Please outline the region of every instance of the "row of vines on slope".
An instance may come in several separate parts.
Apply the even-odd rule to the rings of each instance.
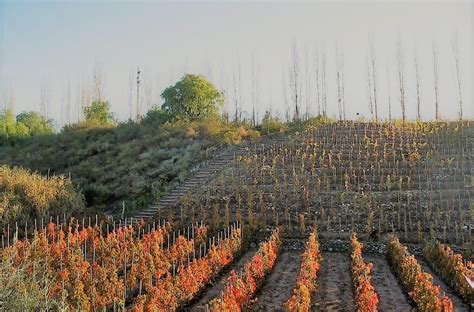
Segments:
[[[297,312],[309,311],[311,304],[311,297],[316,291],[316,279],[321,266],[322,258],[318,238],[317,230],[315,229],[311,234],[306,244],[306,248],[302,255],[302,260],[295,287],[291,298],[289,298],[285,304],[285,308],[289,311],[294,312],[299,311]]]
[[[474,289],[467,280],[474,281],[474,263],[470,261],[464,262],[461,254],[455,254],[452,249],[448,246],[434,242],[430,242],[425,245],[424,252],[425,257],[428,259],[431,266],[440,273],[443,278],[465,299],[469,302],[474,302]]]
[[[149,287],[147,294],[138,296],[133,311],[175,311],[181,306],[189,301],[213,279],[221,270],[232,262],[236,255],[240,252],[242,243],[241,229],[237,227],[232,227],[230,233],[224,235],[224,239],[212,243],[210,247],[209,252],[205,257],[195,259],[187,265],[181,265],[178,269],[176,276],[167,275],[162,281],[156,285]]]
[[[432,276],[428,273],[422,271],[421,266],[417,261],[414,256],[409,254],[406,246],[403,246],[395,236],[390,236],[388,243],[388,258],[394,269],[397,273],[403,285],[415,303],[420,312],[431,311],[448,312],[453,311],[453,304],[450,298],[445,295],[440,297],[440,287],[433,284],[432,281]]]
[[[263,282],[266,276],[273,268],[277,258],[281,244],[280,231],[277,227],[272,233],[268,241],[262,243],[254,256],[245,265],[244,269],[238,274],[234,271],[232,271],[226,286],[219,296],[213,299],[209,302],[208,307],[212,312],[229,311],[238,311],[250,305],[252,299]]]
[[[351,237],[351,267],[354,290],[355,290],[356,304],[359,312],[373,312],[378,310],[379,299],[376,291],[374,287],[371,283],[371,270],[374,264],[370,263],[365,263],[362,257],[362,251],[363,245],[358,241],[357,237],[354,233]]]
[[[124,308],[127,300],[160,283],[163,278],[176,275],[175,269],[183,266],[196,257],[195,246],[206,245],[207,235],[207,227],[203,225],[194,225],[186,231],[171,234],[171,229],[168,224],[146,229],[140,225],[120,227],[104,235],[100,226],[91,226],[80,229],[78,225],[63,227],[50,222],[45,229],[36,231],[30,239],[16,240],[10,245],[1,250],[0,278],[3,285],[0,300],[7,306],[26,298],[19,296],[18,286],[30,294],[37,294],[31,304],[32,309],[86,310],[103,309],[114,306]],[[226,237],[238,227],[233,225],[221,236]],[[205,247],[204,255],[208,251]]]

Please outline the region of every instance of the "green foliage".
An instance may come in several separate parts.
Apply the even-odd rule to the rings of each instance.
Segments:
[[[234,144],[248,138],[258,137],[259,133],[249,125],[228,123],[218,118],[212,118],[189,122],[181,120],[163,123],[162,118],[154,119],[147,116],[141,123],[127,122],[114,127],[91,127],[83,126],[66,127],[61,133],[51,136],[40,136],[32,138],[21,144],[0,148],[0,158],[5,164],[27,167],[35,171],[46,172],[49,168],[53,174],[71,174],[74,183],[83,193],[88,206],[97,211],[111,210],[120,211],[125,200],[125,214],[130,213],[149,204],[156,198],[167,192],[172,185],[184,180],[194,166],[210,157],[219,145]]]
[[[32,112],[23,112],[16,116],[16,120],[19,125],[23,125],[27,128],[29,136],[39,135],[46,134],[52,134],[54,130],[53,127],[52,120],[48,120],[43,117],[39,113],[31,111]]]
[[[277,117],[272,116],[270,112],[266,111],[263,120],[262,118],[261,130],[264,134],[268,134],[281,133],[288,131],[288,125],[281,120]]]
[[[14,114],[11,110],[4,110],[0,115],[0,137],[2,141],[6,141],[6,140],[18,138],[27,136],[27,130],[23,127],[19,128],[16,121]]]
[[[161,95],[165,102],[162,106],[162,110],[172,116],[173,118],[187,120],[193,120],[211,117],[216,117],[218,114],[218,106],[222,106],[224,102],[224,97],[223,93],[216,89],[213,84],[206,80],[205,76],[187,74],[173,86],[166,88]]]
[[[332,124],[336,122],[336,120],[326,116],[320,115],[318,115],[318,116],[310,118],[304,122],[304,129],[309,129],[314,128],[320,125],[325,125]]]
[[[99,126],[106,126],[114,124],[115,122],[114,114],[110,110],[110,104],[105,101],[94,101],[90,106],[84,107],[83,111],[85,118],[86,123],[90,123],[95,124]]]
[[[12,257],[6,253],[2,253],[2,257],[0,260],[0,298],[1,306],[3,311],[64,311],[58,301],[48,295],[55,281],[46,273],[48,270],[48,264],[43,257],[31,257],[28,262],[17,263],[13,261]],[[31,267],[35,268],[32,273]],[[32,283],[32,279],[37,282]]]
[[[142,122],[146,124],[152,124],[156,126],[159,125],[163,124],[172,120],[173,117],[170,115],[169,111],[161,109],[160,107],[155,107],[149,111],[148,112],[143,119]]]
[[[11,141],[19,139],[24,139],[32,136],[50,134],[54,132],[52,121],[46,119],[36,112],[24,112],[15,117],[12,111],[8,109],[0,113],[0,141],[5,142]]]
[[[26,221],[51,215],[57,215],[65,213],[72,213],[84,208],[82,197],[77,193],[70,180],[61,176],[57,177],[47,178],[24,169],[16,168],[11,168],[7,166],[0,166],[0,226],[9,223],[18,222],[22,223]]]

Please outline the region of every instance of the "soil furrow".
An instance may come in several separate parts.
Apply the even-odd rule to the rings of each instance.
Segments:
[[[340,311],[342,312],[355,311],[354,295],[353,295],[351,274],[350,265],[350,259],[349,254],[336,252],[325,252],[322,254],[323,260],[317,281],[318,281],[317,289],[312,311]]]
[[[212,285],[209,288],[202,296],[199,301],[198,301],[186,310],[187,311],[197,312],[198,311],[205,311],[205,307],[207,303],[215,297],[219,295],[226,285],[226,282],[232,270],[238,271],[243,268],[246,262],[251,259],[251,257],[255,254],[256,250],[251,249],[246,252],[242,255],[238,261],[231,265],[231,266],[227,273],[218,280]]]
[[[398,282],[396,277],[392,272],[390,267],[387,261],[383,255],[364,254],[364,261],[373,263],[372,276],[372,284],[375,288],[379,296],[379,311],[388,311],[401,312],[410,311],[413,309],[404,291]]]
[[[295,285],[301,262],[301,251],[284,251],[279,257],[272,272],[259,292],[256,302],[253,308],[253,311],[284,311],[284,304],[286,301],[292,294],[293,289]]]

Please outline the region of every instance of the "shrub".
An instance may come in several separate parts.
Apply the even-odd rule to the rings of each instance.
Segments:
[[[264,116],[263,121],[262,119],[261,129],[262,133],[267,134],[282,133],[288,131],[288,125],[281,120],[277,117],[272,116],[269,111],[267,111]]]
[[[24,169],[15,168],[11,168],[7,166],[0,166],[0,225],[16,222],[22,222],[35,218],[39,218],[51,215],[57,215],[65,213],[73,213],[84,208],[83,201],[81,195],[77,193],[70,180],[62,176],[49,178],[44,177]]]
[[[336,122],[337,121],[329,117],[321,115],[318,115],[318,116],[310,118],[304,122],[304,129],[306,130],[311,129],[320,125],[323,125],[332,124]]]

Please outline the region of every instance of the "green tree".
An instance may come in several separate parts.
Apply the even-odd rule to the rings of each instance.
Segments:
[[[9,109],[7,109],[0,113],[0,138],[8,140],[9,139],[15,138],[18,136],[17,125],[15,117],[13,111]]]
[[[18,131],[20,132],[21,128],[26,127],[27,131],[30,136],[45,134],[52,134],[54,130],[53,127],[52,120],[49,120],[40,115],[39,113],[31,111],[32,112],[24,112],[20,114],[16,117]]]
[[[102,101],[98,100],[93,102],[90,106],[84,107],[83,112],[87,123],[93,123],[104,126],[114,124],[115,122],[114,114],[110,110],[110,104],[106,101]]]
[[[166,88],[161,95],[165,102],[162,106],[162,109],[173,117],[178,119],[191,120],[218,116],[218,106],[222,106],[224,102],[224,96],[222,92],[216,89],[214,85],[207,80],[203,75],[197,75],[187,74],[173,86]]]

